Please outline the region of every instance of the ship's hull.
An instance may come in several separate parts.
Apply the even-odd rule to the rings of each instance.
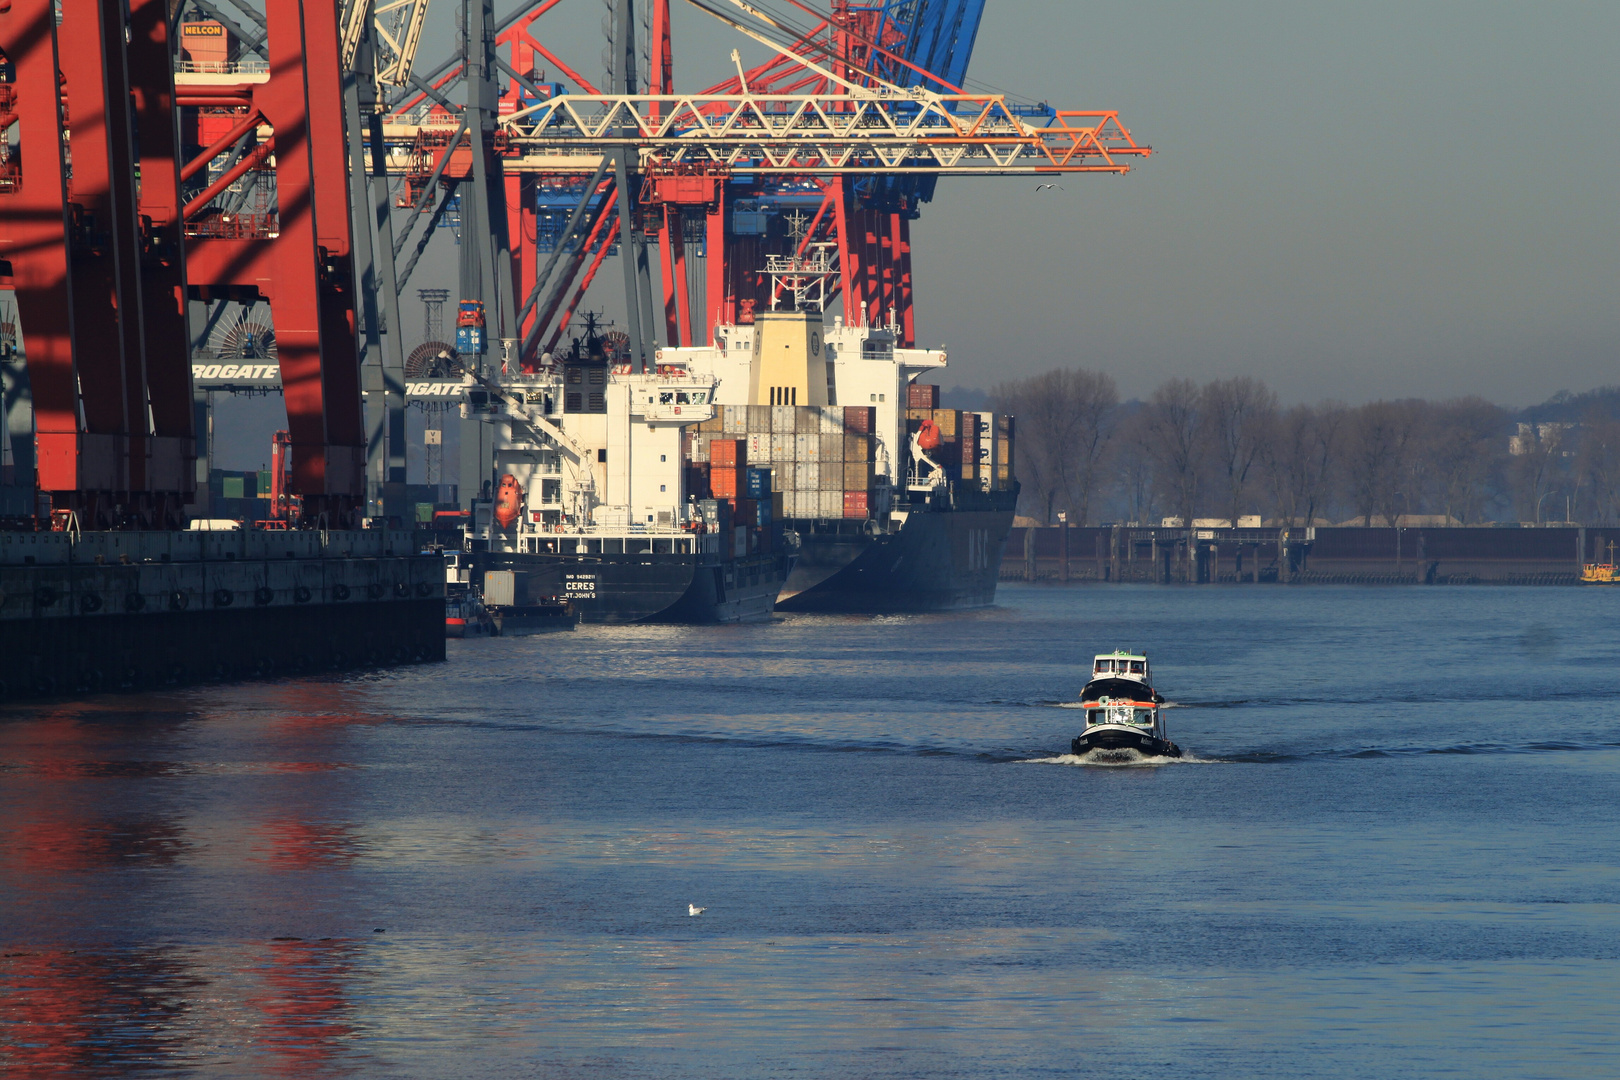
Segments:
[[[571,554],[483,552],[475,555],[474,566],[479,578],[487,571],[513,570],[517,603],[528,606],[566,600],[583,623],[675,622],[680,623],[728,623],[769,618],[794,561],[789,555],[765,554],[733,559],[677,554]]]
[[[800,537],[799,557],[776,606],[785,611],[884,613],[942,611],[993,605],[1004,546],[1014,513],[1009,509],[957,509],[912,512],[897,532],[870,534],[864,521],[815,521],[790,523]]]
[[[1133,750],[1147,756],[1180,757],[1182,752],[1176,744],[1168,740],[1156,737],[1149,732],[1122,725],[1098,725],[1091,727],[1072,741],[1071,750],[1074,755],[1080,756],[1094,750],[1103,752]]]

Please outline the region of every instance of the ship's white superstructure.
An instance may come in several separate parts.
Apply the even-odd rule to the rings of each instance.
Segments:
[[[473,533],[500,551],[537,551],[559,536],[668,535],[690,540],[694,513],[683,491],[682,429],[712,417],[715,380],[681,373],[627,374],[599,365],[560,365],[550,374],[491,377],[466,376],[466,413],[492,428],[492,475],[496,482],[510,474],[523,494],[521,512],[505,527],[497,519],[498,497],[479,500]],[[569,411],[571,393],[578,399],[580,411]],[[580,381],[577,390],[567,381],[576,375]]]
[[[858,405],[874,407],[877,473],[888,486],[901,486],[905,483],[907,387],[918,375],[947,366],[945,349],[897,348],[892,328],[847,324],[841,315],[826,326],[820,312],[770,312],[751,325],[721,325],[715,329],[713,345],[662,349],[658,363],[682,367],[697,377],[712,377],[716,405]],[[799,353],[793,360],[806,371],[801,384],[807,391],[803,400],[779,401],[770,396],[770,379],[761,377],[761,368],[775,349],[791,347]],[[801,332],[776,336],[786,341],[765,341],[761,329],[777,320],[797,322]]]

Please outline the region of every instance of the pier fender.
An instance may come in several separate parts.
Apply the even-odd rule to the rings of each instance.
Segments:
[[[274,594],[273,590],[266,586],[260,586],[255,590],[254,597],[254,603],[258,606],[267,606],[274,600]]]
[[[417,582],[415,586],[416,596],[423,598],[427,598],[431,596],[433,592],[433,585],[427,581]],[[0,603],[4,603],[1,599]]]
[[[309,602],[312,597],[312,592],[308,587],[300,585],[295,588],[293,593],[294,601],[301,604]]]
[[[373,600],[380,599],[384,590],[382,584],[374,582],[366,586],[366,594],[369,599]]]
[[[139,591],[126,594],[124,601],[124,608],[126,612],[134,613],[142,611],[146,603],[145,598]]]
[[[401,581],[396,581],[393,587],[394,595],[398,598],[404,599],[410,596],[411,589],[408,583]]]
[[[333,586],[332,594],[335,600],[342,601],[349,599],[350,593],[350,589],[345,585],[340,583]]]
[[[43,586],[36,589],[35,596],[36,603],[41,607],[49,607],[54,606],[58,599],[58,595],[55,590],[47,586]]]
[[[171,593],[169,599],[169,609],[172,611],[182,611],[188,608],[189,604],[189,597],[187,593],[180,590],[176,590]]]
[[[214,591],[213,596],[214,607],[230,607],[234,600],[234,596],[230,589],[219,588]]]
[[[81,596],[79,605],[81,613],[90,614],[97,612],[102,608],[103,603],[99,595],[92,593],[88,593]]]

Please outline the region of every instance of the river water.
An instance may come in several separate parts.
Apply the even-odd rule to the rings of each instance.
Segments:
[[[1609,1077],[1620,1073],[1620,696],[1614,593],[1599,589],[1011,586],[987,612],[908,617],[793,616],[745,628],[584,628],[574,633],[451,643],[447,664],[392,672],[5,708],[0,723],[0,1072],[17,1077],[142,1075],[496,1077]],[[1099,767],[1065,756],[1089,655],[1119,646],[1148,650],[1188,762]]]

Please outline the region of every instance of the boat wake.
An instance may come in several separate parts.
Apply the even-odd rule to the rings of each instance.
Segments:
[[[1068,753],[1038,758],[1020,759],[1020,763],[1102,767],[1155,767],[1167,765],[1216,763],[1215,759],[1202,759],[1185,752],[1181,758],[1146,754],[1133,748],[1121,748],[1109,749],[1097,748],[1080,755]]]

